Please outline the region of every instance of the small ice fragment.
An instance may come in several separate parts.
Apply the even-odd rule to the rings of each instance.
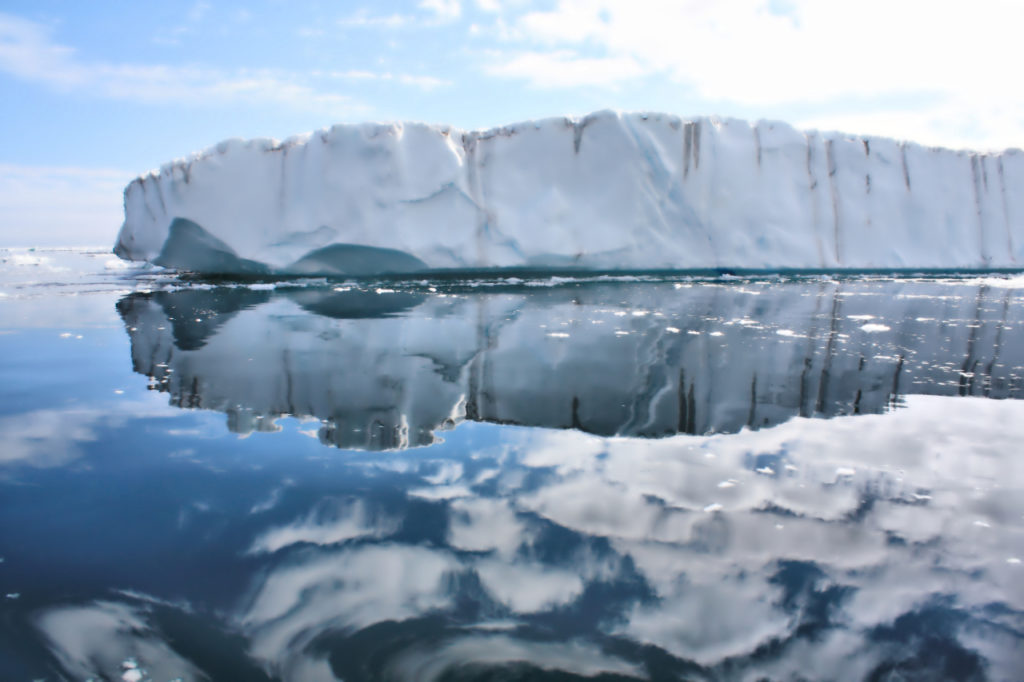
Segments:
[[[719,331],[715,331],[709,334],[710,336],[717,337],[722,336],[725,334],[723,332]]]
[[[629,331],[622,330],[618,330],[614,332],[616,336],[622,336],[629,335]]]
[[[786,464],[784,468],[788,471],[798,471],[798,467],[795,466],[791,464]]]
[[[784,525],[782,524],[775,524],[775,529],[778,530],[782,530],[784,527]]]
[[[690,335],[700,335],[701,333],[700,331],[694,330],[689,330],[686,332]]]
[[[548,332],[547,335],[548,337],[557,338],[569,338],[570,334],[563,332]]]
[[[865,321],[869,320],[874,319],[875,316],[870,314],[860,314],[856,315],[846,315],[847,319],[856,320],[861,320]]]
[[[618,317],[623,317],[627,315],[628,314],[624,311],[617,311],[613,314]]]
[[[771,467],[766,466],[759,468],[755,469],[755,472],[758,473],[768,475],[774,475],[775,471]]]
[[[677,334],[681,332],[681,330],[675,327],[668,327],[667,326],[666,331],[670,333]]]
[[[837,476],[854,476],[856,472],[855,469],[846,467],[838,467],[835,472]]]
[[[67,332],[65,332],[60,334],[60,338],[68,338],[72,337],[72,334]]]
[[[882,324],[873,323],[869,323],[861,326],[861,330],[862,330],[868,333],[880,332],[889,331],[890,327],[886,325]]]
[[[395,293],[394,289],[379,287],[375,289],[375,293],[380,294],[391,293]]]
[[[991,526],[988,522],[981,520],[976,520],[978,521],[974,521],[973,525],[983,528],[990,528]]]
[[[649,314],[649,311],[643,310],[632,311],[632,315],[637,317],[641,317],[645,316]]]
[[[1021,559],[1017,557],[1010,557],[1006,559],[1006,563],[1013,565],[1018,565],[1022,563]]]
[[[786,337],[792,337],[797,335],[794,331],[787,329],[778,329],[775,334]]]
[[[932,499],[931,496],[932,495],[914,493],[913,495],[914,499],[923,501]]]
[[[124,393],[124,390],[120,389],[116,389],[115,388],[114,393],[120,395]]]
[[[737,481],[733,479],[729,479],[718,483],[717,487],[722,489],[734,487],[737,483]]]
[[[76,339],[82,339],[83,337],[83,335],[79,335],[81,334],[75,336]]]
[[[715,512],[720,510],[724,507],[718,503],[711,503],[703,508],[703,511],[709,513]]]
[[[13,593],[8,593],[4,596],[8,599],[15,600],[19,598],[20,597],[20,593],[16,592],[11,592]]]
[[[141,670],[137,668],[132,668],[127,670],[123,673],[121,677],[124,682],[140,682],[143,678],[143,674]]]

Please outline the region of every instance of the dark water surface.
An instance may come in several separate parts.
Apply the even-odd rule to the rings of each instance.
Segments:
[[[1024,680],[1024,373],[1024,279],[1011,277],[924,279],[627,279],[258,284],[243,286],[184,283],[152,272],[126,271],[101,252],[0,252],[0,680],[662,680]]]

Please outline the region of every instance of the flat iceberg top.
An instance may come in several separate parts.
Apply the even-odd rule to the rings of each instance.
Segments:
[[[603,112],[579,118],[553,118],[475,132],[417,123],[343,125],[287,140],[231,140],[134,180],[125,190],[125,220],[114,251],[122,257],[205,274],[354,276],[499,269],[582,271],[722,270],[1019,269],[1024,264],[1024,155],[1016,149],[993,155],[926,147],[892,140],[797,131],[784,123]]]

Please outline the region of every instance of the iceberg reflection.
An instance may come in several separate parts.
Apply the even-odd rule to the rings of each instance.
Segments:
[[[117,304],[131,337],[133,367],[179,406],[224,411],[232,431],[273,430],[276,417],[293,416],[318,420],[320,441],[349,449],[398,449],[434,443],[436,432],[466,420],[581,430],[600,435],[659,437],[675,434],[729,433],[779,424],[793,417],[881,413],[906,394],[1020,396],[1024,382],[1024,306],[1012,290],[975,283],[920,281],[669,282],[636,284],[585,281],[552,286],[434,287],[416,283],[399,290],[370,286],[265,288],[225,287],[131,294]]]

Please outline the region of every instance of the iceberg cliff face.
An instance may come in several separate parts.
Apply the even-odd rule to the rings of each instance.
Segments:
[[[343,125],[283,142],[234,140],[136,179],[125,190],[126,219],[115,249],[119,256],[193,271],[244,274],[328,274],[351,275],[490,268],[622,270],[781,269],[979,269],[1024,267],[1024,153],[1013,150],[994,155],[936,149],[884,139],[800,132],[784,124],[706,118],[687,120],[667,115],[601,112],[579,119],[546,119],[477,133],[426,124]]]

